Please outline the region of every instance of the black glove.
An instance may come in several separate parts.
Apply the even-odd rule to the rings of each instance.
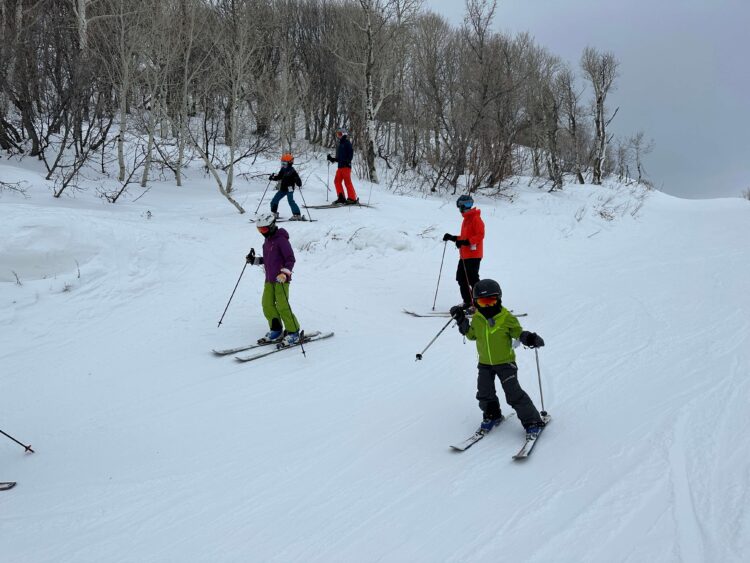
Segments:
[[[337,162],[337,159],[331,155],[329,153],[327,156],[327,160],[330,162]]]
[[[469,241],[464,239],[460,239],[462,240],[456,240],[455,243],[457,248],[459,248],[463,246],[469,246]]]
[[[277,180],[276,175],[272,173],[269,177],[269,181],[273,181]]]
[[[456,321],[459,332],[463,335],[467,333],[470,327],[470,321],[466,317],[466,313],[462,306],[456,305],[458,306],[453,306],[450,310],[450,314],[452,318]]]
[[[445,233],[442,240],[445,242],[446,241],[454,241],[454,243],[457,239],[457,237],[449,233]]]
[[[254,265],[255,259],[255,251],[252,247],[249,253],[246,257],[246,262],[249,264]]]
[[[465,311],[461,306],[457,305],[450,308],[450,316],[460,324],[461,321],[465,319]]]
[[[537,333],[527,331],[523,331],[520,335],[519,339],[523,345],[532,348],[544,347],[544,341]]]

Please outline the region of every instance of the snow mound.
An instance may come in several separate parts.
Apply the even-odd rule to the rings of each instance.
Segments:
[[[66,274],[74,273],[84,264],[88,262],[98,253],[99,249],[83,231],[75,228],[59,218],[45,218],[43,222],[35,221],[32,216],[11,218],[4,231],[11,233],[0,248],[0,282],[16,282],[16,274],[21,282],[52,278]]]

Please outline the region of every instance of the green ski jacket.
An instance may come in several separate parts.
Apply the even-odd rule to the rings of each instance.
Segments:
[[[522,328],[517,318],[503,307],[499,313],[490,319],[485,318],[481,313],[477,312],[473,315],[469,329],[465,335],[468,340],[476,341],[479,358],[479,363],[487,365],[496,365],[515,362],[515,355],[512,344],[513,340],[519,338]]]

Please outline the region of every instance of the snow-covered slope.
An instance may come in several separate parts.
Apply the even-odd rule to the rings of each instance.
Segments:
[[[30,180],[29,199],[7,191],[0,196],[0,428],[33,445],[32,456],[8,440],[0,439],[0,480],[19,480],[17,488],[0,494],[0,559],[25,562],[276,561],[750,561],[750,388],[750,205],[741,200],[686,201],[651,192],[643,204],[625,187],[570,186],[554,195],[519,183],[514,202],[478,198],[488,232],[481,273],[502,283],[505,306],[528,314],[521,324],[543,335],[548,345],[539,352],[546,408],[554,418],[530,460],[522,464],[510,461],[524,434],[515,418],[466,453],[452,454],[447,445],[468,436],[478,424],[475,348],[450,327],[417,363],[415,358],[446,321],[404,316],[401,308],[431,309],[446,232],[457,232],[461,218],[451,200],[393,195],[375,186],[370,197],[375,207],[312,211],[317,223],[285,223],[298,258],[290,301],[304,328],[336,331],[335,338],[307,346],[307,358],[294,349],[246,365],[212,355],[209,350],[252,341],[267,330],[260,308],[262,271],[248,266],[221,328],[216,326],[251,247],[260,248],[263,238],[206,181],[196,175],[184,188],[157,183],[139,200],[106,205],[90,191],[54,201],[32,170],[0,163],[2,180]],[[457,252],[448,246],[436,308],[444,310],[460,299],[454,279]],[[518,350],[521,383],[540,406],[533,351]],[[265,184],[245,183],[238,197],[252,212]],[[325,202],[323,183],[311,180],[303,193],[309,204]],[[366,200],[370,186],[359,181],[360,196]],[[306,169],[325,179],[325,167]]]

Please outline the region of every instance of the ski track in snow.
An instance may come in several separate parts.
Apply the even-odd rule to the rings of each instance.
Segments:
[[[410,319],[400,309],[431,307],[443,249],[442,232],[457,232],[460,220],[451,201],[394,195],[374,187],[374,208],[312,210],[316,224],[285,224],[298,256],[290,300],[304,329],[336,332],[336,337],[282,353],[245,365],[211,355],[211,349],[250,343],[267,329],[259,307],[263,271],[248,266],[221,328],[215,328],[251,246],[259,250],[263,241],[250,223],[196,177],[181,188],[159,183],[138,202],[106,205],[86,193],[53,201],[43,187],[31,190],[31,200],[4,193],[0,199],[0,361],[2,429],[29,441],[38,453],[26,456],[10,442],[0,445],[1,479],[19,481],[17,488],[0,494],[0,550],[7,561],[275,561],[279,562],[400,561],[750,561],[750,439],[742,430],[750,421],[750,301],[748,297],[750,206],[739,200],[684,201],[653,192],[635,218],[632,188],[573,186],[552,195],[520,183],[515,204],[478,198],[488,230],[481,274],[501,281],[505,306],[529,313],[521,325],[543,335],[548,345],[539,352],[546,406],[554,420],[524,464],[510,460],[523,441],[523,429],[514,417],[465,453],[450,452],[448,445],[469,435],[477,426],[475,347],[450,326],[418,363],[414,358],[445,323],[445,319]],[[448,247],[436,306],[442,310],[457,302],[455,248]],[[519,380],[540,408],[534,353],[518,348]],[[253,210],[265,186],[245,184],[241,200]],[[0,164],[3,177],[34,178],[30,171]],[[308,187],[304,196],[310,205],[325,199],[323,189]],[[610,223],[597,214],[604,208],[619,215]]]

